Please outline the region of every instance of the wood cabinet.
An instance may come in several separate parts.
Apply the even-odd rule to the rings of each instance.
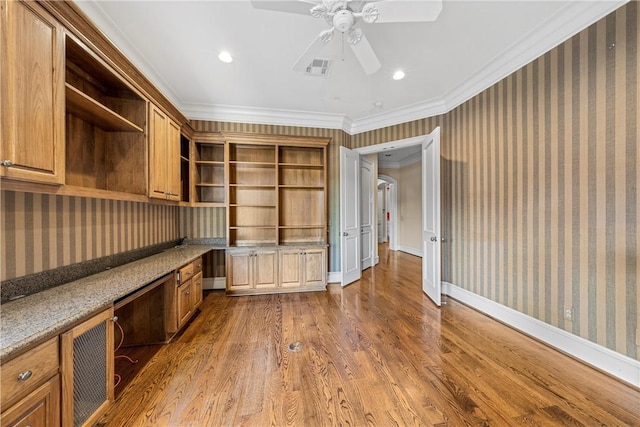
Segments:
[[[227,237],[228,243],[233,249],[228,250],[227,265],[227,290],[229,294],[269,293],[321,289],[326,285],[326,262],[327,204],[326,148],[329,142],[329,138],[298,137],[224,132],[227,164],[226,177],[228,199],[227,220],[228,230]]]
[[[0,420],[0,425],[7,426],[56,426],[60,425],[60,410],[59,353],[58,337],[56,336],[28,351],[4,363],[1,368],[1,396],[2,414]]]
[[[92,425],[106,410],[114,401],[114,349],[113,308],[109,308],[61,334],[61,353],[62,401],[62,426],[79,426]]]
[[[168,309],[169,316],[168,323],[168,330],[172,335],[179,330],[191,318],[202,301],[202,256],[179,269],[176,275],[176,284],[173,291],[168,290],[174,294],[173,303],[169,300]]]
[[[228,250],[228,273],[227,282],[229,291],[240,291],[251,292],[255,290],[276,288],[278,283],[278,259],[276,249],[262,248],[264,249],[232,249]]]
[[[65,77],[64,54],[64,34],[62,26],[40,6],[34,2],[2,1],[0,5],[0,41],[0,74],[1,78],[0,101],[1,120],[0,127],[0,176],[13,179],[54,184],[64,184],[65,139],[64,116],[65,108],[64,85]]]
[[[264,248],[229,248],[227,256],[227,293],[231,295],[277,293],[296,291],[307,291],[324,289],[326,285],[326,247],[307,248],[303,247],[297,248],[278,247],[274,248],[262,247]]]
[[[279,252],[280,268],[280,286],[283,288],[300,288],[313,289],[324,288],[326,285],[326,249],[322,248],[299,248],[295,249],[281,249]]]
[[[37,427],[53,427],[60,426],[60,382],[59,375],[56,375],[37,388],[23,399],[2,413],[0,420],[0,425],[8,427],[28,426]]]
[[[158,108],[152,104],[150,108],[149,125],[149,197],[175,201],[179,201],[181,196],[180,172],[181,162],[180,157],[181,137],[179,125]]]

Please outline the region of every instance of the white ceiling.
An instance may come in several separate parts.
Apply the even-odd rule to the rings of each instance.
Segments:
[[[308,76],[292,70],[293,64],[320,31],[329,27],[323,18],[253,8],[250,1],[81,1],[77,3],[115,44],[189,119],[196,119],[337,128],[352,134],[446,112],[540,55],[621,5],[625,0],[567,1],[516,1],[444,0],[442,12],[434,23],[359,23],[383,66],[378,72],[367,77],[347,45],[342,51],[341,37],[336,36],[322,54],[335,60],[329,77]],[[221,50],[227,50],[236,58],[232,64],[224,64],[216,58]],[[395,81],[390,78],[396,69],[404,69],[405,80]],[[374,105],[377,101],[383,102],[381,109]]]

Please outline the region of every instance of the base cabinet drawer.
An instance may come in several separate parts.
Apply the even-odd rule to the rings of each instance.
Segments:
[[[24,427],[28,426],[35,427],[55,427],[60,426],[60,379],[57,374],[20,401],[2,413],[0,420],[0,425],[7,427]]]
[[[59,368],[59,352],[58,337],[56,336],[21,355],[3,364],[1,368],[1,389],[0,393],[2,404],[11,403],[31,392],[37,385],[50,378],[58,372]]]

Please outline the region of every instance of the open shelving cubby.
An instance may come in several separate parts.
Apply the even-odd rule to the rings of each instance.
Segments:
[[[71,35],[65,35],[65,62],[66,152],[65,184],[99,190],[123,192],[139,195],[146,194],[147,180],[145,162],[145,130],[147,126],[148,101],[132,86],[105,62]]]
[[[194,137],[194,201],[197,206],[226,206],[225,185],[225,146],[224,141],[219,134],[197,133]]]

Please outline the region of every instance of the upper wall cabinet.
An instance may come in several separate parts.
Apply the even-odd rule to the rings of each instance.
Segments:
[[[57,184],[64,184],[64,36],[62,27],[55,19],[34,2],[25,3],[12,1],[2,1],[0,5],[1,18],[0,35],[0,102],[1,117],[0,132],[1,141],[0,146],[0,176],[21,180]]]
[[[180,126],[159,109],[153,105],[150,109],[149,166],[149,197],[175,201],[180,201],[181,183],[181,141]]]
[[[145,195],[147,182],[146,171],[145,131],[147,123],[147,100],[106,63],[76,39],[68,35],[65,39],[66,65],[65,89],[66,109],[66,185],[88,188],[92,190],[103,190]]]

